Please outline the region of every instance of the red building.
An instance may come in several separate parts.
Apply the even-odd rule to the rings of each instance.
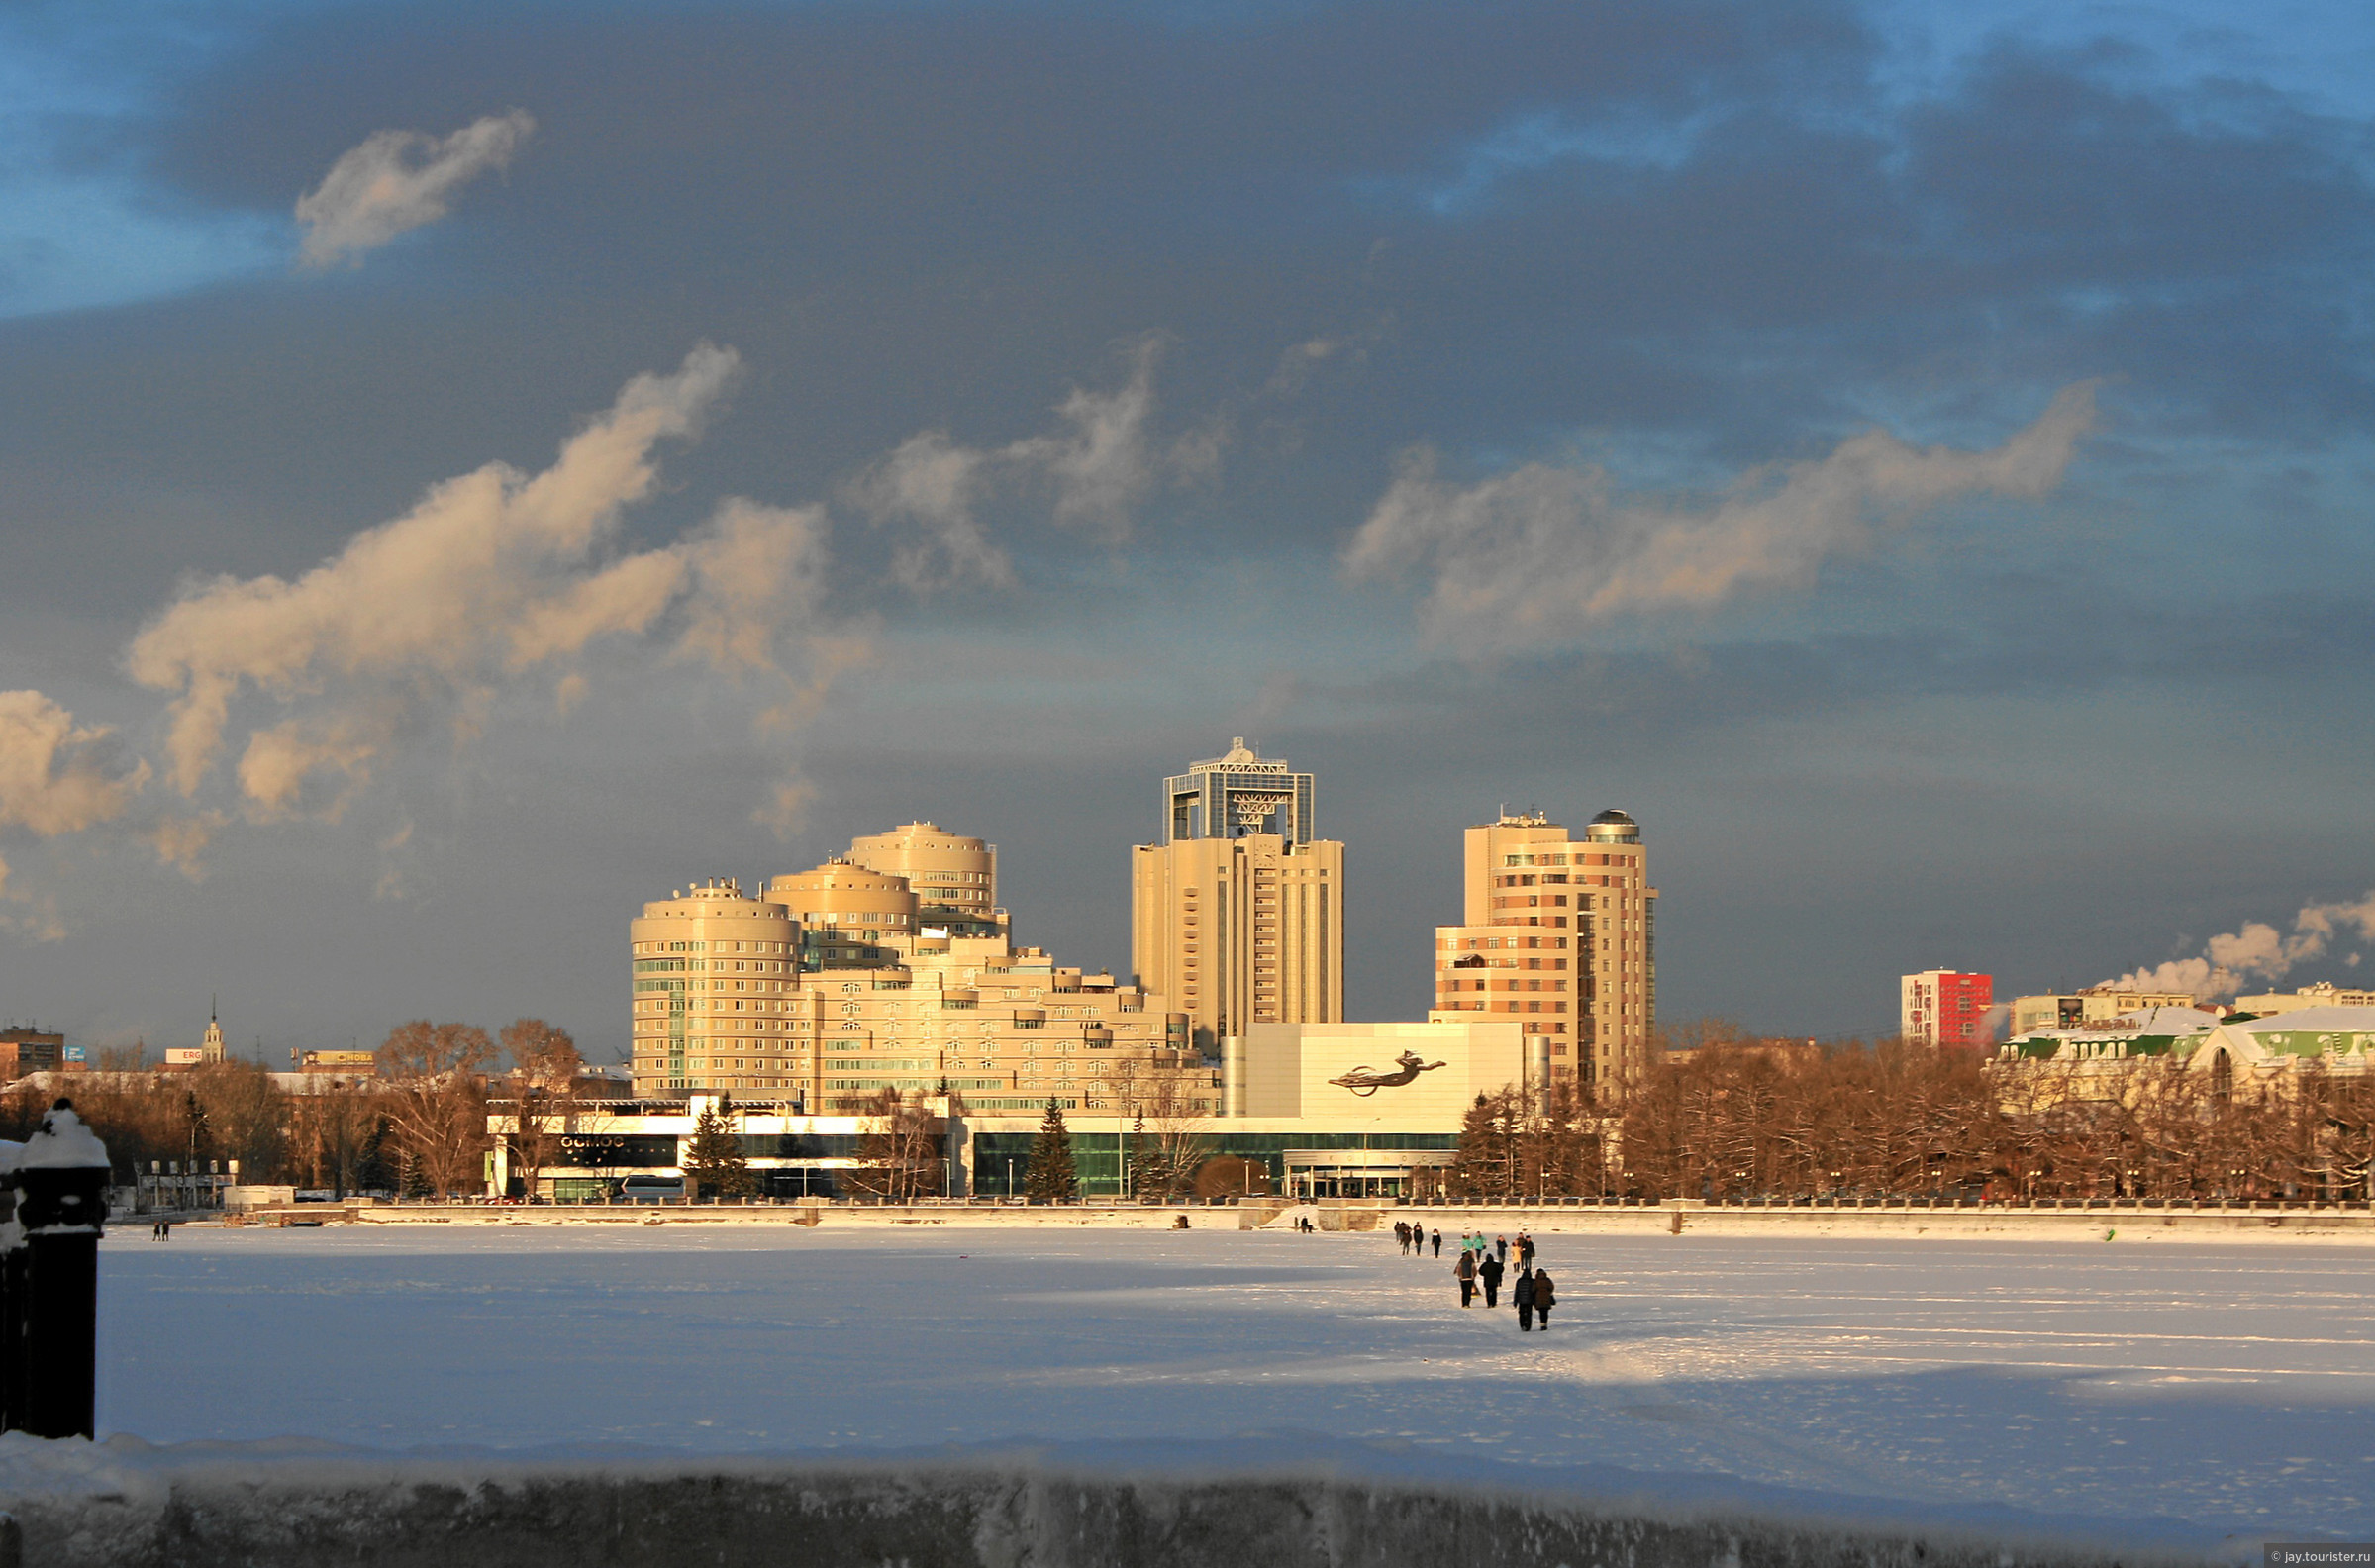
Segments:
[[[1989,1043],[1988,1016],[1992,1008],[1992,976],[1982,973],[1934,970],[1902,976],[1900,1035],[1933,1046],[1978,1047]]]

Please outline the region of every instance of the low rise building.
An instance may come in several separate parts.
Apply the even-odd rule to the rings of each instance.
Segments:
[[[2148,991],[2102,986],[2071,993],[2040,994],[2019,997],[2011,1004],[2009,1034],[2016,1039],[2045,1030],[2068,1029],[2107,1022],[2141,1009],[2163,1007],[2191,1007],[2197,999],[2189,992]]]
[[[2338,988],[2330,982],[2322,982],[2287,993],[2266,993],[2238,996],[2233,1004],[2237,1013],[2259,1016],[2277,1015],[2314,1008],[2339,1007],[2358,1008],[2375,1007],[2375,990]]]
[[[907,1102],[925,1117],[934,1193],[1019,1196],[1048,1101],[1064,1112],[1083,1194],[1110,1197],[1134,1190],[1150,1155],[1190,1168],[1216,1160],[1244,1161],[1261,1172],[1258,1190],[1319,1196],[1393,1196],[1452,1158],[1465,1115],[1477,1096],[1530,1081],[1524,1037],[1515,1022],[1436,1018],[1426,1023],[1262,1026],[1227,1042],[1228,1091],[1217,1104],[1206,1072],[1201,1093],[1179,1093],[1194,1077],[1094,1078],[1082,1067],[1069,1085],[1016,1097],[930,1092],[931,1073],[914,1073]],[[546,1119],[557,1152],[541,1170],[539,1195],[562,1200],[600,1198],[682,1175],[682,1158],[704,1111],[729,1107],[746,1158],[764,1196],[787,1198],[847,1196],[879,1149],[883,1119],[854,1107],[822,1111],[780,1098],[753,1100],[707,1091],[571,1103]],[[494,1190],[506,1191],[514,1168],[504,1137],[517,1112],[498,1102],[488,1122],[499,1142]],[[1098,991],[1047,991],[1049,997],[1103,995]]]
[[[67,1069],[65,1038],[62,1032],[45,1031],[33,1027],[9,1027],[0,1029],[0,1082],[12,1082],[38,1072],[55,1072]],[[87,1064],[77,1061],[76,1067]]]

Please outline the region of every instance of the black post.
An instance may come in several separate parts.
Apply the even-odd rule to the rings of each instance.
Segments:
[[[7,1424],[43,1438],[95,1435],[96,1298],[97,1250],[106,1218],[107,1159],[104,1147],[81,1124],[67,1100],[59,1100],[24,1148],[15,1175],[18,1245],[11,1251],[3,1272],[15,1337],[6,1346],[7,1380],[17,1394]]]

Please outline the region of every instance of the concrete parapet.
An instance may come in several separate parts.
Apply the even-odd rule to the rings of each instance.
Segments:
[[[379,1568],[570,1568],[693,1564],[872,1568],[889,1563],[989,1568],[1550,1568],[1554,1564],[1678,1568],[1746,1563],[1781,1568],[2022,1568],[2049,1564],[2137,1568],[2182,1556],[1994,1536],[1982,1531],[1759,1516],[1747,1508],[1661,1509],[1646,1499],[1592,1501],[1468,1487],[1308,1475],[1069,1474],[1025,1464],[689,1462],[681,1466],[484,1465],[327,1457],[300,1463],[237,1463],[173,1464],[105,1493],[73,1488],[4,1498],[23,1523],[26,1560],[61,1568],[308,1568],[325,1563],[370,1563]]]

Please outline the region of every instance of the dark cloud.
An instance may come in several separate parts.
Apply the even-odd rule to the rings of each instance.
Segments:
[[[904,814],[998,837],[1030,932],[1107,963],[1151,782],[1258,715],[1264,743],[1321,770],[1328,825],[1354,844],[1356,1004],[1374,1017],[1420,1007],[1427,927],[1450,914],[1456,831],[1504,802],[1635,809],[1668,858],[1667,1004],[1830,1031],[1886,1016],[1892,964],[1998,962],[2029,983],[2114,973],[2181,932],[2235,929],[2207,876],[2283,914],[2324,889],[2318,839],[2350,794],[2324,760],[2375,647],[2356,445],[2369,436],[2366,130],[2252,81],[2156,74],[2147,36],[2113,49],[2005,42],[1906,98],[1881,25],[1847,4],[1631,6],[1609,3],[1242,7],[318,8],[227,21],[207,49],[139,62],[161,96],[67,138],[74,165],[151,179],[156,211],[284,218],[341,154],[380,129],[447,130],[519,106],[539,125],[508,170],[351,274],[263,276],[128,306],[2,323],[0,652],[76,712],[144,733],[107,660],[187,573],[298,576],[445,478],[499,458],[531,470],[624,383],[709,340],[740,350],[744,380],[628,527],[622,550],[678,537],[727,496],[836,508],[834,596],[914,656],[852,671],[811,728],[769,748],[718,692],[599,680],[577,726],[519,727],[468,764],[401,757],[346,826],[227,831],[210,881],[155,893],[131,856],[80,864],[54,840],[13,862],[68,891],[61,916],[163,950],[177,922],[304,937],[241,983],[302,997],[308,1029],[434,1011],[422,974],[483,1018],[545,1010],[599,1035],[619,923],[637,900],[697,875],[802,864]],[[1991,447],[2072,380],[2117,377],[2064,489],[2021,512],[1939,519],[1872,557],[1826,565],[1815,590],[1607,629],[1587,646],[1492,666],[1434,662],[1398,589],[1342,585],[1332,562],[1416,441],[1467,482],[1536,459],[1605,458],[1623,485],[1721,487],[1757,463],[1818,456],[1875,421],[1909,441]],[[848,486],[921,432],[972,452],[1036,450],[1073,390],[1113,391],[1147,334],[1160,335],[1146,440],[1224,439],[1216,475],[1148,488],[1127,545],[1059,529],[1027,483],[981,503],[1020,585],[912,598],[888,580],[899,536],[856,515]],[[2215,749],[2221,726],[2318,760],[2268,787],[2282,815],[2200,854],[2207,799],[2247,800],[2264,770]],[[337,952],[328,911],[406,965],[349,1002],[304,978]],[[458,979],[520,887],[555,924],[508,953],[533,980]],[[778,844],[749,814],[795,766],[815,791],[807,829]],[[54,969],[69,1000],[111,973],[97,956]],[[228,940],[158,984],[240,959]]]

